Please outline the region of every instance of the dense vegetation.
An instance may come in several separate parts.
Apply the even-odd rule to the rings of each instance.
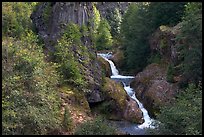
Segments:
[[[54,63],[45,61],[43,51],[39,41],[37,35],[33,33],[31,29],[32,27],[30,23],[29,16],[28,14],[32,12],[33,5],[29,3],[3,3],[3,28],[7,28],[3,30],[2,53],[2,120],[2,134],[45,134],[52,130],[52,129],[59,128],[61,124],[60,121],[60,107],[59,109],[60,101],[56,91],[59,81],[59,77],[56,71],[56,67],[57,67]]]
[[[201,135],[202,133],[202,89],[201,85],[197,88],[194,84],[190,84],[188,88],[184,91],[182,91],[178,96],[177,94],[177,98],[174,103],[167,106],[164,106],[161,110],[161,114],[157,116],[157,119],[162,123],[155,123],[159,125],[156,129],[152,130],[152,129],[148,131],[152,134],[159,135],[159,134],[166,135]]]
[[[113,42],[113,39],[111,33],[111,29],[114,28],[110,26],[108,21],[104,18],[100,16],[100,12],[97,9],[94,3],[93,9],[94,15],[93,19],[92,19],[94,23],[93,32],[93,37],[95,46],[98,51],[103,50],[110,50],[112,46]]]
[[[98,117],[93,121],[88,121],[77,128],[74,134],[77,135],[116,135],[117,133],[116,129],[115,128],[108,125],[107,120],[106,122],[104,118],[99,116],[100,117]]]
[[[148,62],[148,58],[150,58],[149,38],[153,32],[154,31],[161,25],[174,25],[178,23],[180,21],[184,11],[184,2],[179,3],[175,2],[153,2],[149,3],[143,3],[131,4],[128,9],[122,20],[121,29],[121,35],[123,39],[123,43],[122,43],[125,54],[125,57],[126,63],[123,68],[123,69],[131,71],[132,70],[136,73],[140,71],[146,66]]]
[[[167,68],[167,81],[171,83],[174,82],[174,76],[179,75],[183,77],[179,82],[180,92],[175,101],[173,105],[163,107],[157,117],[157,120],[162,123],[157,123],[158,127],[153,133],[156,134],[202,134],[201,101],[201,95],[202,85],[198,85],[202,80],[202,10],[202,3],[190,3],[182,2],[178,3],[174,2],[159,2],[157,3],[148,3],[132,4],[128,9],[122,21],[121,27],[123,42],[123,47],[125,54],[126,64],[122,69],[137,72],[141,71],[144,67],[151,63],[156,63],[161,64],[162,56],[157,52],[149,54],[150,50],[148,41],[151,35],[160,25],[175,26],[180,22],[182,23],[181,32],[176,38],[176,42],[179,43],[177,47],[179,54],[179,59],[177,63],[169,62]],[[167,45],[161,42],[161,46],[165,46]]]
[[[178,62],[175,63],[169,62],[167,68],[167,81],[173,84],[175,75],[183,76],[179,84],[180,90],[171,105],[161,107],[160,114],[155,118],[161,122],[155,123],[158,127],[150,131],[151,134],[170,134],[174,135],[183,134],[192,135],[202,134],[202,104],[201,106],[202,97],[202,3],[171,2],[143,3],[131,4],[123,17],[121,15],[118,8],[108,13],[106,19],[101,17],[99,11],[93,5],[94,18],[91,20],[94,25],[92,29],[84,25],[80,26],[72,23],[67,24],[55,46],[55,51],[52,55],[52,59],[48,61],[47,55],[43,51],[44,45],[42,41],[36,33],[30,18],[31,13],[35,10],[37,3],[33,2],[3,2],[2,5],[2,134],[16,135],[17,134],[48,134],[57,129],[66,131],[72,129],[73,123],[68,107],[65,107],[64,113],[61,112],[62,103],[58,92],[64,85],[76,88],[78,93],[83,95],[89,85],[85,75],[86,71],[86,67],[90,67],[90,59],[96,58],[83,43],[83,38],[91,36],[96,50],[112,50],[115,45],[121,45],[124,52],[125,63],[122,67],[123,70],[137,73],[143,70],[148,64],[155,63],[162,64],[161,60],[162,56],[157,52],[151,53],[148,41],[154,31],[161,25],[173,26],[182,23],[181,32],[176,38],[175,42],[179,43],[177,49],[179,53]],[[77,128],[74,134],[97,134],[117,134],[115,129],[107,125],[107,121],[101,118],[96,118],[95,120],[86,122]],[[51,12],[49,2],[42,14],[45,23],[48,23]],[[106,103],[103,107],[102,111],[106,111],[115,107],[110,103]]]
[[[31,13],[36,9],[36,5],[40,5],[42,3],[34,3],[24,2],[20,3],[16,2],[12,3],[6,2],[1,4],[3,8],[2,13],[2,36],[2,84],[2,134],[10,135],[23,134],[50,134],[57,133],[57,131],[63,131],[65,132],[73,130],[73,121],[68,107],[66,106],[63,114],[61,111],[62,103],[59,93],[63,87],[63,86],[68,85],[77,89],[76,91],[80,96],[84,96],[83,92],[87,87],[87,82],[85,79],[85,67],[90,66],[89,63],[90,59],[94,59],[95,57],[92,52],[88,51],[87,47],[83,45],[83,38],[91,36],[91,31],[88,31],[88,26],[83,25],[80,27],[76,24],[71,23],[67,24],[60,38],[55,45],[55,52],[50,54],[45,54],[44,43],[36,33],[30,18]],[[106,20],[98,18],[99,19],[98,26],[93,34],[97,41],[102,41],[98,44],[104,43],[105,49],[110,47],[112,42],[110,31],[110,27]],[[98,134],[114,134],[114,130],[106,126],[104,122],[100,120],[96,121]],[[50,2],[48,4],[43,12],[43,20],[47,24],[50,16]],[[92,126],[94,133],[95,132],[94,125]],[[97,15],[95,15],[95,20],[97,20]],[[47,57],[53,57],[50,59]],[[93,132],[89,132],[90,135]]]

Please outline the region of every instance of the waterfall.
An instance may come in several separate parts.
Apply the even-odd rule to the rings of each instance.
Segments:
[[[127,76],[119,75],[119,73],[116,67],[112,61],[108,59],[110,59],[111,55],[112,57],[111,53],[109,53],[105,54],[101,53],[96,54],[100,56],[103,58],[107,61],[109,62],[111,68],[112,74],[111,78],[114,79],[119,79],[123,84],[124,88],[126,92],[132,99],[136,101],[139,106],[139,107],[143,113],[144,119],[144,123],[136,126],[141,129],[146,128],[153,128],[155,127],[150,124],[154,121],[154,120],[150,118],[146,109],[144,108],[142,103],[137,99],[135,95],[135,91],[131,88],[130,89],[130,85],[126,85],[124,81],[127,79],[131,79],[132,78],[133,80],[134,76]]]

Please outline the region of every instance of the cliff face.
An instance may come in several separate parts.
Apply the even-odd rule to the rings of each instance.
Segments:
[[[174,78],[175,83],[172,83],[168,82],[167,78],[168,64],[173,63],[171,64],[176,64],[178,63],[178,59],[179,53],[177,49],[182,42],[183,41],[176,41],[176,38],[180,32],[181,23],[180,23],[173,27],[161,26],[154,32],[150,38],[149,43],[152,54],[155,51],[160,54],[162,59],[166,61],[159,64],[155,63],[150,64],[141,72],[137,74],[134,80],[131,84],[131,87],[135,89],[137,98],[142,102],[150,114],[151,116],[155,116],[155,114],[159,112],[160,107],[166,104],[171,102],[178,91],[178,83],[176,82],[179,82],[181,78],[177,76],[174,76],[173,80]]]
[[[53,52],[54,50],[54,45],[59,37],[60,37],[60,34],[66,25],[67,24],[72,22],[78,24],[79,26],[83,25],[81,24],[88,25],[89,19],[93,17],[92,4],[91,2],[45,2],[39,4],[36,9],[35,12],[32,13],[31,18],[36,28],[39,35],[43,38],[45,45],[45,46],[48,50]],[[89,38],[84,41],[84,44],[88,45],[92,45]]]
[[[149,65],[143,70],[143,71],[137,74],[134,80],[131,84],[131,87],[136,91],[136,95],[138,99],[142,102],[144,106],[148,111],[151,116],[155,116],[155,114],[159,112],[160,107],[166,104],[170,103],[170,102],[175,95],[178,89],[177,84],[167,82],[166,77],[167,73],[167,69],[161,65],[154,63]]]
[[[180,33],[181,23],[180,23],[173,27],[164,26],[160,26],[152,35],[149,41],[150,47],[152,52],[155,51],[159,52],[162,57],[162,58],[166,59],[166,60],[176,64],[176,63],[178,60],[178,54],[177,48],[181,42],[177,42],[176,40],[176,36]]]
[[[70,23],[74,23],[80,26],[84,25],[87,26],[89,25],[91,28],[92,24],[89,24],[90,20],[93,16],[92,3],[90,2],[44,2],[39,4],[36,8],[36,10],[32,13],[31,18],[34,24],[39,35],[43,40],[45,45],[44,50],[46,54],[53,53],[55,52],[55,47],[62,34],[63,30],[65,29],[66,25]],[[101,77],[102,77],[101,69],[96,58],[96,52],[93,46],[93,44],[89,35],[85,36],[81,36],[81,40],[83,44],[87,49],[87,55],[80,52],[74,51],[81,48],[80,45],[73,45],[75,50],[69,50],[70,53],[74,54],[76,60],[80,66],[80,72],[83,74],[88,86],[87,89],[81,89],[88,94],[86,94],[87,100],[90,102],[95,102],[102,101],[103,98],[100,92]],[[86,62],[82,64],[82,60],[86,60]]]
[[[130,4],[130,2],[97,2],[97,8],[99,11],[101,15],[101,17],[102,17],[106,18],[106,14],[107,16],[108,12],[111,12],[114,11],[117,7],[121,13],[121,14],[125,14],[124,13],[127,9]]]

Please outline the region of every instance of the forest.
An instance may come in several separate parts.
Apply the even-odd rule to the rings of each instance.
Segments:
[[[2,135],[128,135],[132,133],[125,132],[116,126],[110,125],[111,121],[126,121],[140,125],[145,121],[144,114],[135,102],[131,99],[123,88],[124,84],[116,81],[112,78],[113,72],[110,62],[98,55],[98,53],[111,54],[110,60],[114,63],[121,75],[135,76],[130,84],[135,96],[143,105],[154,122],[150,123],[156,128],[147,128],[138,130],[138,134],[151,135],[202,135],[202,2],[2,2]],[[138,109],[137,113],[130,110],[133,108]]]

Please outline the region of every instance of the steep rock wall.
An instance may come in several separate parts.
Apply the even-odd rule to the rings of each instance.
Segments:
[[[89,24],[90,28],[94,24],[89,23],[91,18],[94,16],[92,8],[93,8],[93,6],[91,2],[43,2],[38,4],[35,11],[32,13],[31,18],[34,24],[39,35],[42,39],[43,40],[45,45],[44,50],[46,54],[53,53],[55,52],[55,48],[57,41],[60,37],[61,36],[63,31],[67,24],[72,23],[78,24],[80,26],[84,25],[88,26]],[[88,85],[87,89],[83,89],[86,93],[87,100],[90,102],[98,102],[103,100],[104,99],[100,92],[101,76],[102,75],[100,66],[97,60],[96,59],[96,52],[92,42],[90,36],[82,36],[81,41],[82,39],[83,46],[86,46],[88,50],[88,55],[77,54],[75,58],[82,66],[80,71],[82,72],[88,84]],[[84,58],[85,55],[86,61],[88,63],[81,63],[81,58]],[[75,49],[81,48],[77,46],[79,45],[75,45]],[[73,50],[68,52],[72,52],[73,54],[77,53]]]
[[[109,13],[107,12],[111,12],[114,11],[117,7],[121,13],[122,14],[124,14],[131,2],[97,2],[97,6],[96,4],[98,10],[99,10],[101,17],[107,18],[106,17],[106,15]]]
[[[53,52],[54,50],[54,45],[60,37],[61,33],[66,25],[67,24],[72,22],[77,24],[80,26],[83,24],[88,25],[90,18],[92,18],[93,17],[92,4],[91,2],[42,2],[44,3],[39,3],[34,12],[32,13],[31,18],[34,24],[39,35],[43,38],[45,45],[45,46],[49,51]],[[85,39],[87,40],[83,42],[87,46],[92,44],[90,39]]]

